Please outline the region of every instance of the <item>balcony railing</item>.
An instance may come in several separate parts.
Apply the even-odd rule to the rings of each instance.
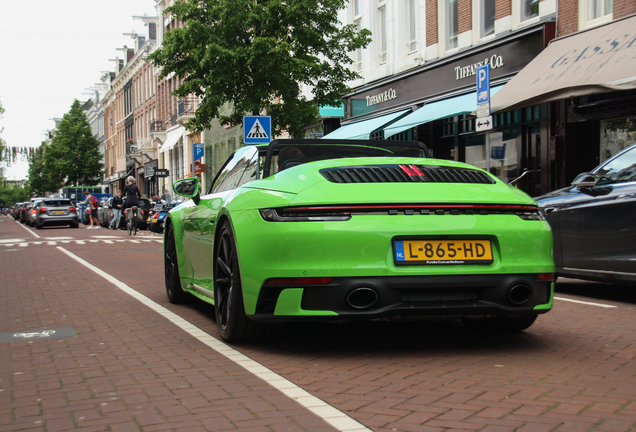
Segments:
[[[174,126],[178,124],[177,119],[177,113],[176,111],[171,113],[169,119],[166,123],[170,123],[171,126]]]
[[[188,116],[192,116],[197,107],[197,98],[193,97],[189,97],[178,100],[177,107],[178,117]]]
[[[154,120],[150,121],[150,131],[153,132],[163,132],[165,131],[164,122],[160,120]]]
[[[126,145],[126,155],[131,155],[129,154],[137,153],[138,147],[137,148],[137,143],[133,142],[127,142]]]

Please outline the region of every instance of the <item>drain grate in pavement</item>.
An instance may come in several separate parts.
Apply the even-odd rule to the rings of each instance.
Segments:
[[[71,337],[78,336],[73,327],[66,327],[64,328],[20,331],[0,333],[0,343],[12,342],[16,341],[50,339],[66,337]]]

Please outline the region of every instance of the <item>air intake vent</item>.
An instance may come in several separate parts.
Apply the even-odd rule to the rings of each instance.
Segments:
[[[368,166],[354,166],[323,169],[319,171],[328,181],[336,183],[380,183],[397,182],[401,183],[420,182],[447,183],[465,183],[494,184],[495,182],[491,177],[481,171],[462,168],[446,167],[423,165],[370,165]]]

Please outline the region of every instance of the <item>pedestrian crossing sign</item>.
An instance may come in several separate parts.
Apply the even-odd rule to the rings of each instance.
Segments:
[[[272,139],[271,124],[271,116],[259,116],[252,115],[248,116],[243,116],[244,138],[244,144],[266,144],[270,143]]]

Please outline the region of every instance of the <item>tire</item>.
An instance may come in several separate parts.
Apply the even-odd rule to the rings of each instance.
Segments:
[[[171,225],[166,233],[165,240],[164,268],[166,292],[169,302],[175,304],[180,304],[185,302],[187,298],[187,293],[182,288],[180,281],[176,245],[176,243],[172,227]]]
[[[137,229],[137,227],[138,223],[137,218],[135,214],[133,214],[132,223],[133,236],[134,235],[136,235],[138,227]]]
[[[39,230],[43,228],[43,225],[39,224],[36,223],[35,228]]]
[[[470,318],[462,319],[462,323],[471,330],[484,333],[515,333],[520,332],[530,327],[535,321],[538,315],[535,314],[512,317],[502,316],[498,316],[491,318]]]
[[[73,223],[75,224],[71,224],[70,227],[73,228],[77,228],[79,227],[79,223]]]
[[[214,290],[216,322],[222,339],[227,342],[251,341],[261,339],[268,326],[251,321],[245,314],[240,273],[234,235],[230,223],[226,220],[221,227],[217,238],[214,259]]]

